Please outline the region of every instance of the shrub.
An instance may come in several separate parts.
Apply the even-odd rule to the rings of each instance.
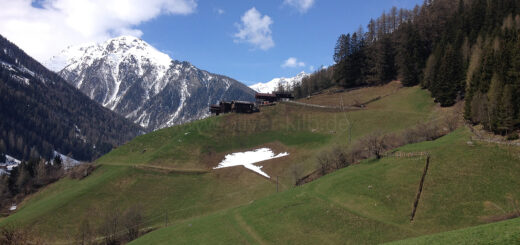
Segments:
[[[370,155],[375,157],[379,160],[383,155],[383,153],[387,150],[389,142],[387,139],[387,135],[386,135],[381,132],[376,132],[374,133],[369,135],[361,139],[361,143],[364,148],[367,149]]]
[[[520,138],[518,134],[518,133],[513,132],[513,133],[508,134],[506,138],[506,139],[510,141],[514,140],[518,140]]]
[[[121,222],[121,217],[122,215],[119,209],[116,208],[112,210],[107,210],[104,216],[103,220],[99,229],[99,233],[104,239],[104,243],[107,245],[115,245],[120,244],[120,235],[117,234],[122,227]]]
[[[127,241],[131,241],[138,238],[140,234],[140,229],[142,225],[144,217],[142,210],[143,208],[139,205],[138,205],[130,207],[128,210],[127,209],[123,216],[123,224],[126,230]]]
[[[22,229],[18,227],[14,226],[9,226],[0,228],[0,244],[5,245],[32,245],[45,244],[41,240],[35,237],[32,233],[25,229]]]
[[[346,150],[340,147],[336,147],[329,151],[325,151],[318,155],[317,159],[320,170],[323,175],[334,171],[341,168],[347,167],[351,163],[350,160],[349,155]]]
[[[456,113],[446,115],[442,118],[426,123],[420,123],[402,132],[390,134],[385,134],[379,131],[366,136],[357,141],[346,150],[338,146],[332,150],[324,151],[317,156],[318,168],[314,173],[310,175],[297,180],[296,184],[306,183],[326,174],[333,172],[338,169],[360,162],[361,160],[374,157],[378,159],[384,157],[386,151],[408,144],[434,140],[447,134],[460,126],[461,121]]]
[[[75,166],[69,170],[68,176],[73,179],[76,179],[80,180],[88,176],[95,170],[96,166],[95,166],[91,163],[84,163]]]

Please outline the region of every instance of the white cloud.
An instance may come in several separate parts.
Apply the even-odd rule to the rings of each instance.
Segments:
[[[312,64],[309,68],[310,73],[311,72],[315,71],[315,68]]]
[[[225,13],[225,11],[224,10],[220,8],[216,8],[215,11],[218,15],[221,15]]]
[[[291,6],[295,8],[301,13],[305,13],[314,5],[315,1],[316,0],[284,0],[284,4]]]
[[[292,68],[301,67],[305,67],[305,63],[300,61],[298,61],[298,59],[294,57],[290,57],[280,66],[283,68]]]
[[[39,60],[44,61],[60,51],[67,46],[88,42],[100,42],[112,37],[125,34],[139,37],[144,33],[140,30],[134,27],[143,22],[148,21],[162,14],[185,15],[193,13],[197,6],[196,0],[68,0],[43,0],[39,2],[41,7],[33,7],[30,0],[0,0],[0,34],[16,44],[23,49],[30,55]]]
[[[272,36],[272,32],[269,26],[274,23],[271,18],[266,15],[262,16],[262,14],[254,7],[245,12],[245,14],[241,18],[241,24],[236,24],[238,29],[238,33],[234,34],[235,42],[245,42],[249,43],[254,46],[263,50],[267,50],[275,46]]]

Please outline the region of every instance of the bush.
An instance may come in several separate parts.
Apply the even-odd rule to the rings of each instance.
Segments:
[[[76,244],[86,244],[84,245],[90,244],[94,244],[95,235],[95,231],[94,231],[90,222],[88,218],[84,218],[81,222],[76,234]]]
[[[389,144],[390,142],[387,137],[387,135],[386,135],[381,132],[376,132],[374,133],[369,135],[361,139],[361,143],[364,148],[368,150],[369,155],[377,158],[378,160],[382,157],[384,152],[389,148]]]
[[[6,226],[8,227],[4,227],[0,228],[0,244],[5,245],[33,245],[44,244],[44,242],[37,238],[30,232],[28,230],[13,226]]]
[[[349,160],[349,155],[343,148],[339,147],[335,147],[330,151],[325,151],[318,155],[317,159],[320,170],[323,175],[334,171],[341,168],[347,167],[351,163]]]
[[[385,152],[398,147],[408,144],[434,140],[441,137],[458,128],[461,122],[455,112],[444,116],[438,120],[431,121],[427,123],[420,123],[402,132],[389,134],[385,134],[381,131],[375,132],[362,138],[349,147],[347,150],[338,146],[332,150],[321,152],[317,158],[318,168],[313,174],[296,180],[296,184],[306,183],[327,174],[356,163],[360,162],[361,160],[375,157],[379,159],[385,156]]]
[[[142,211],[143,208],[139,205],[136,205],[131,207],[124,213],[123,218],[123,226],[125,227],[126,231],[127,241],[131,241],[138,238],[140,234],[140,230],[144,219],[144,215]]]
[[[107,245],[116,245],[121,243],[121,238],[118,233],[122,227],[121,220],[122,214],[119,209],[116,208],[112,210],[106,210],[103,220],[99,229],[99,233],[104,239],[104,243]]]
[[[506,139],[510,141],[517,140],[520,138],[518,134],[519,133],[511,133],[507,135]]]
[[[76,179],[80,180],[90,175],[96,168],[92,163],[83,163],[85,164],[80,164],[75,166],[69,170],[68,176],[72,179]]]

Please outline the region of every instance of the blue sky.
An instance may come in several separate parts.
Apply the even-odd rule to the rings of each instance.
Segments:
[[[337,38],[340,34],[355,31],[360,25],[365,26],[371,18],[376,18],[393,6],[400,8],[412,8],[417,4],[421,4],[422,0],[262,0],[236,0],[230,1],[200,0],[0,0],[0,33],[41,62],[45,61],[68,46],[89,42],[103,42],[110,38],[122,35],[133,35],[141,38],[176,60],[187,61],[202,69],[234,78],[249,85],[258,82],[265,82],[277,77],[291,77],[302,71],[309,72],[323,65],[328,66],[332,64],[332,53]]]
[[[335,42],[339,34],[355,31],[361,25],[366,26],[371,17],[378,17],[382,12],[394,6],[412,9],[415,4],[420,4],[423,0],[406,0],[396,1],[380,0],[346,1],[317,0],[304,14],[292,6],[273,0],[258,1],[250,0],[240,1],[199,1],[196,11],[192,14],[184,16],[172,15],[160,17],[139,26],[143,33],[142,38],[160,50],[167,52],[174,59],[188,61],[200,68],[216,73],[226,75],[248,84],[268,81],[275,77],[292,76],[303,70],[309,72],[312,67],[317,68],[323,65],[327,66],[333,64],[332,55]],[[252,7],[256,8],[260,14],[269,16],[273,22],[270,26],[274,46],[266,51],[247,43],[236,43],[234,34],[238,32],[237,24],[241,23],[241,16]],[[306,66],[288,67],[281,66],[290,57],[297,58],[299,62],[303,62]]]

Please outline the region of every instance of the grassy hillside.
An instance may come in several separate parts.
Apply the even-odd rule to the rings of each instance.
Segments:
[[[387,158],[380,160],[366,161],[358,165],[349,167],[321,178],[309,184],[258,200],[252,203],[205,217],[191,219],[151,233],[134,242],[133,244],[167,244],[173,241],[177,243],[219,244],[234,243],[280,243],[313,244],[320,242],[342,244],[369,244],[385,242],[482,224],[490,215],[500,215],[514,211],[509,198],[517,200],[520,196],[520,180],[516,177],[520,172],[518,149],[478,143],[468,144],[471,135],[468,129],[462,129],[435,141],[409,145],[398,149],[403,152],[427,151],[432,154],[432,160],[415,220],[411,224],[409,216],[424,164],[424,159],[405,159]],[[485,240],[487,234],[495,238],[498,232],[511,236],[511,230],[520,228],[516,220],[508,225],[516,227],[503,231],[495,229],[483,235]],[[457,243],[456,236],[447,236],[445,243]]]
[[[16,213],[0,221],[0,226],[15,224],[32,228],[43,237],[52,241],[71,240],[75,234],[81,220],[87,219],[97,226],[103,219],[105,214],[139,204],[145,215],[145,226],[163,227],[166,215],[170,223],[192,222],[193,217],[207,223],[206,214],[214,220],[225,219],[229,222],[235,222],[228,215],[240,214],[236,224],[252,224],[252,238],[292,240],[291,236],[277,233],[295,227],[294,223],[303,224],[299,231],[291,233],[295,239],[301,234],[313,234],[317,237],[330,237],[331,241],[345,238],[329,226],[322,225],[317,231],[313,222],[327,223],[330,217],[317,214],[331,212],[338,226],[353,218],[345,228],[345,233],[369,239],[368,241],[386,241],[424,234],[427,228],[413,229],[404,224],[407,218],[400,213],[408,211],[423,165],[411,161],[403,166],[387,163],[392,169],[380,168],[386,164],[369,163],[352,167],[326,177],[326,179],[338,178],[347,181],[340,176],[343,171],[360,171],[347,182],[328,187],[312,183],[302,188],[292,189],[295,178],[293,171],[296,167],[302,175],[316,169],[316,156],[323,150],[337,145],[344,146],[348,144],[348,124],[352,124],[352,141],[377,130],[384,132],[400,131],[418,123],[438,117],[442,112],[435,105],[427,92],[416,87],[399,89],[392,83],[387,90],[394,92],[370,104],[363,110],[345,113],[313,109],[285,104],[263,108],[262,112],[249,115],[228,114],[161,130],[141,136],[114,150],[97,161],[99,168],[90,176],[83,180],[64,179],[27,198],[20,206]],[[276,152],[290,152],[289,156],[260,163],[269,176],[279,176],[281,190],[285,192],[274,195],[276,188],[274,179],[267,179],[241,167],[212,170],[228,153],[258,148],[265,146],[270,147]],[[338,101],[361,95],[365,98],[379,97],[385,86],[329,95],[328,104],[334,97]],[[307,195],[310,205],[301,205],[308,217],[297,217],[298,209],[283,208],[283,213],[287,213],[287,222],[278,222],[278,217],[266,215],[271,210],[281,208],[285,202],[288,207],[297,206]],[[396,232],[376,236],[354,229],[357,223],[384,230],[395,230]],[[381,193],[374,187],[370,193],[380,193],[373,197],[365,197],[356,193],[354,186],[366,190],[368,185],[380,186],[393,193]],[[373,199],[383,202],[389,194],[391,199],[396,201],[389,206],[373,203]],[[378,177],[387,173],[400,182],[391,183]],[[353,191],[342,194],[338,190],[344,184]],[[256,215],[266,219],[264,224],[254,224]],[[223,239],[230,239],[234,236],[218,232]],[[249,233],[237,230],[241,235],[236,239],[241,239]],[[274,230],[276,223],[289,225]],[[270,200],[275,200],[280,206],[272,207]],[[374,206],[374,210],[364,210],[366,205]],[[404,178],[399,174],[404,171],[409,178]],[[386,211],[400,209],[398,214]],[[462,227],[470,222],[466,222],[453,227]],[[438,226],[439,231],[451,228]],[[186,235],[186,241],[193,239]],[[370,175],[374,182],[370,183]]]
[[[509,220],[496,223],[481,225],[473,227],[431,235],[408,239],[390,243],[391,244],[448,244],[520,244],[520,218]]]

